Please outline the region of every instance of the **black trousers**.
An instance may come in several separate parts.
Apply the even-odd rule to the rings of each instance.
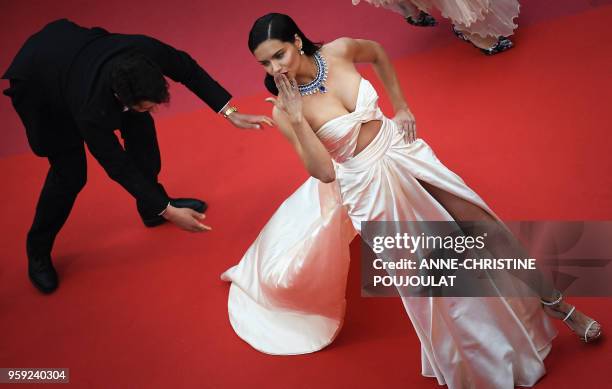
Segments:
[[[24,124],[30,145],[35,154],[46,157],[50,166],[36,206],[35,216],[27,237],[27,247],[30,255],[45,255],[50,254],[56,237],[68,218],[78,194],[87,182],[87,164],[84,143],[69,113],[53,103],[40,98],[41,94],[36,94],[36,88],[27,81],[11,80],[11,87],[3,93],[11,97],[13,105]],[[158,180],[158,175],[161,169],[161,160],[154,122],[150,114],[127,111],[122,116],[121,134],[125,150],[143,175],[155,183],[165,192]],[[155,214],[145,206],[137,201],[138,212],[144,217],[149,217]]]

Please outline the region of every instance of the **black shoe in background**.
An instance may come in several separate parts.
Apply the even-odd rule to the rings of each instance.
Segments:
[[[421,11],[418,14],[415,19],[411,16],[406,17],[405,20],[410,24],[415,26],[424,27],[432,27],[437,25],[436,19],[431,15],[425,12]]]

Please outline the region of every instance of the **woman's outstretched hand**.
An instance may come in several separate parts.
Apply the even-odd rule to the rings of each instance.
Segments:
[[[302,99],[297,86],[297,82],[293,79],[289,80],[284,74],[274,74],[274,80],[279,93],[277,98],[267,98],[266,101],[271,103],[286,114],[292,122],[299,121],[302,119]]]
[[[415,141],[417,137],[416,134],[416,125],[415,118],[411,111],[407,108],[404,108],[397,111],[395,116],[393,120],[404,134],[404,138],[407,143],[411,143]]]

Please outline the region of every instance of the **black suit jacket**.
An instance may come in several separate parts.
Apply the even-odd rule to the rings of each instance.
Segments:
[[[218,113],[232,96],[213,79],[186,53],[147,36],[110,33],[102,28],[85,28],[65,19],[50,23],[27,40],[2,78],[24,80],[29,84],[36,86],[34,93],[43,98],[47,107],[58,113],[55,118],[69,118],[74,126],[73,132],[56,129],[49,123],[28,129],[28,134],[45,140],[43,147],[49,153],[56,152],[67,145],[85,142],[92,154],[104,168],[109,176],[118,182],[135,197],[156,209],[163,210],[169,200],[156,185],[145,179],[128,157],[113,131],[121,128],[123,107],[114,96],[110,82],[110,70],[113,58],[121,53],[136,50],[153,60],[161,69],[164,75],[183,84]],[[58,131],[50,137],[49,131]]]

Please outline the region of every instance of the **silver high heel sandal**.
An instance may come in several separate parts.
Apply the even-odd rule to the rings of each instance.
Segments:
[[[580,336],[580,338],[583,342],[588,343],[592,342],[601,337],[601,325],[595,320],[591,319],[585,330],[584,337]],[[541,304],[555,312],[563,314],[565,313],[556,309],[563,300],[563,294],[559,291],[555,291],[560,295],[557,299],[553,301],[548,301],[540,299]],[[567,321],[575,311],[576,307],[573,305],[569,311],[562,320],[572,331],[578,335],[574,329],[569,325]],[[589,337],[589,332],[595,324],[599,325],[599,330],[593,335]]]

